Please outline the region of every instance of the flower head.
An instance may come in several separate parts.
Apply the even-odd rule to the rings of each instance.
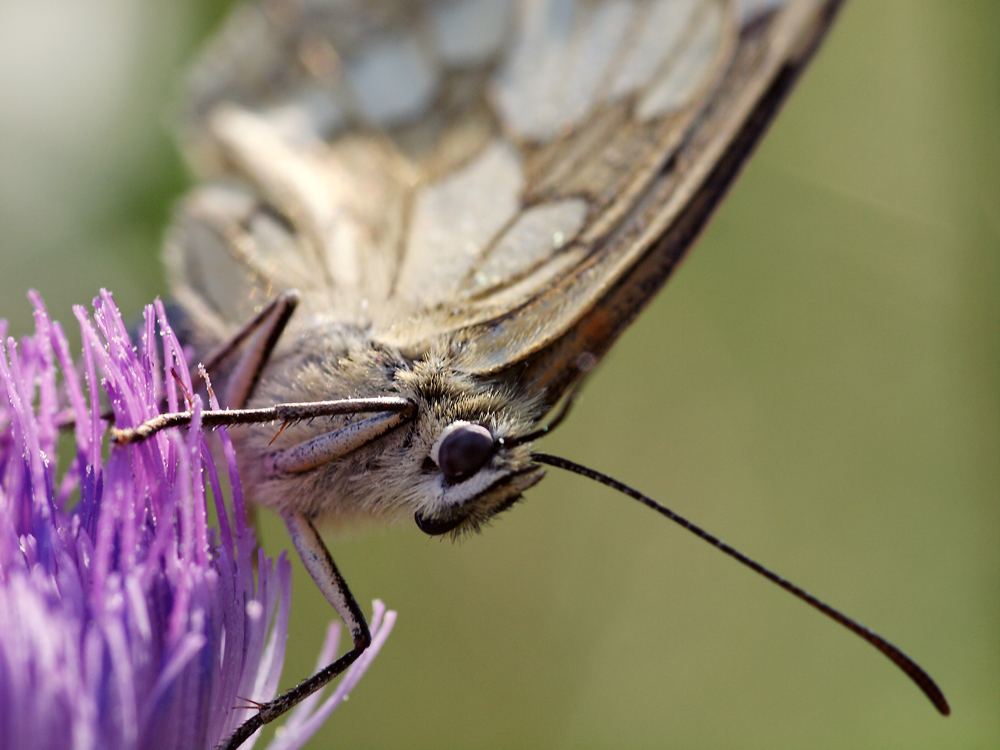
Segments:
[[[186,435],[172,430],[135,445],[107,450],[99,387],[104,387],[117,426],[132,426],[158,413],[163,396],[172,411],[182,403],[176,379],[193,394],[187,362],[160,303],[146,309],[138,348],[134,348],[110,294],[103,292],[95,302],[93,319],[81,308],[75,309],[83,339],[83,360],[74,364],[62,327],[50,320],[40,299],[34,294],[36,333],[16,343],[0,320],[0,749],[214,748],[253,712],[252,703],[269,701],[276,693],[284,652],[290,604],[290,566],[284,555],[272,561],[258,548],[247,524],[233,450],[224,429],[219,431],[228,477],[220,477],[200,425],[201,399],[193,397],[194,423]],[[300,748],[363,674],[390,631],[395,616],[376,602],[372,644],[321,706],[319,694],[298,705],[271,746],[275,750]],[[331,627],[320,660],[328,663],[336,652],[336,627]],[[73,423],[72,450],[60,450],[60,426]],[[215,509],[215,527],[209,526],[209,492]],[[223,479],[228,483],[231,507],[224,500]]]

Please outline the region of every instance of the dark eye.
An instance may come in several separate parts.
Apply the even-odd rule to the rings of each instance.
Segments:
[[[448,479],[455,480],[462,480],[477,472],[490,458],[494,450],[494,440],[491,432],[481,425],[463,422],[456,422],[449,426],[432,452],[432,457]]]

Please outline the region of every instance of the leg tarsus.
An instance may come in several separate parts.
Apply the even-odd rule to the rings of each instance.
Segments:
[[[272,422],[294,422],[335,415],[355,415],[365,413],[394,412],[401,414],[407,420],[416,414],[416,405],[408,399],[392,396],[283,404],[263,408],[208,410],[202,412],[202,427],[209,427]],[[193,414],[189,411],[160,414],[135,427],[122,429],[113,429],[111,434],[114,442],[120,445],[146,440],[157,432],[170,427],[187,426],[190,422]]]
[[[278,718],[310,695],[326,686],[330,682],[349,668],[360,656],[366,648],[357,646],[322,670],[285,693],[262,705],[259,711],[241,724],[222,746],[222,750],[235,750],[259,729],[264,725]]]
[[[295,687],[262,706],[260,710],[236,729],[223,746],[224,750],[235,750],[263,725],[279,717],[310,695],[321,689],[351,666],[371,644],[371,634],[366,620],[321,538],[310,520],[301,514],[286,513],[284,519],[294,544],[307,570],[325,597],[343,619],[352,636],[354,647],[329,665]]]
[[[265,366],[300,301],[300,294],[294,289],[278,295],[254,318],[243,326],[236,334],[206,357],[203,367],[210,372],[245,344],[244,352],[230,373],[222,403],[223,407],[242,409],[251,398]]]

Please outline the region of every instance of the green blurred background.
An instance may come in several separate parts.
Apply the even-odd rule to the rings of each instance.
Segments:
[[[870,647],[696,540],[623,497],[554,470],[520,507],[460,546],[429,539],[409,527],[332,540],[334,554],[360,601],[379,596],[400,613],[397,628],[367,677],[309,747],[1000,748],[1000,4],[993,0],[852,0],[823,50],[689,261],[594,375],[568,426],[544,441],[544,448],[612,474],[648,492],[893,640],[935,675],[953,703],[954,716],[942,720],[909,682]],[[30,329],[25,289],[38,288],[59,319],[107,285],[129,316],[166,289],[156,256],[161,230],[187,179],[166,133],[167,109],[178,75],[227,5],[186,0],[0,0],[0,312],[20,334]],[[331,612],[299,568],[286,685],[308,674]],[[263,512],[265,541],[274,554],[288,545],[279,522]]]

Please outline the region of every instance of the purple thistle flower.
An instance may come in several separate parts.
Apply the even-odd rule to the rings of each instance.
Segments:
[[[6,323],[0,320],[0,750],[214,748],[254,711],[249,701],[265,702],[275,696],[283,660],[290,603],[291,568],[283,553],[275,562],[258,550],[246,519],[233,450],[225,430],[219,429],[231,491],[232,514],[225,505],[222,484],[200,425],[201,400],[194,398],[195,425],[186,434],[171,430],[137,445],[106,451],[102,443],[107,425],[100,417],[98,372],[118,426],[132,426],[159,412],[163,393],[172,411],[180,404],[172,372],[193,392],[184,355],[159,303],[146,309],[139,350],[135,350],[109,293],[101,292],[92,321],[81,307],[75,309],[83,337],[83,360],[77,368],[60,325],[50,321],[38,295],[32,294],[37,332],[18,343],[6,336]],[[322,705],[318,694],[296,707],[271,745],[272,750],[299,749],[358,681],[390,632],[395,616],[376,601],[372,625],[373,643]],[[57,465],[59,425],[71,419],[75,428],[75,454],[64,470]],[[319,661],[326,665],[336,652],[338,627],[331,625]],[[214,502],[217,530],[209,527],[206,485]]]

